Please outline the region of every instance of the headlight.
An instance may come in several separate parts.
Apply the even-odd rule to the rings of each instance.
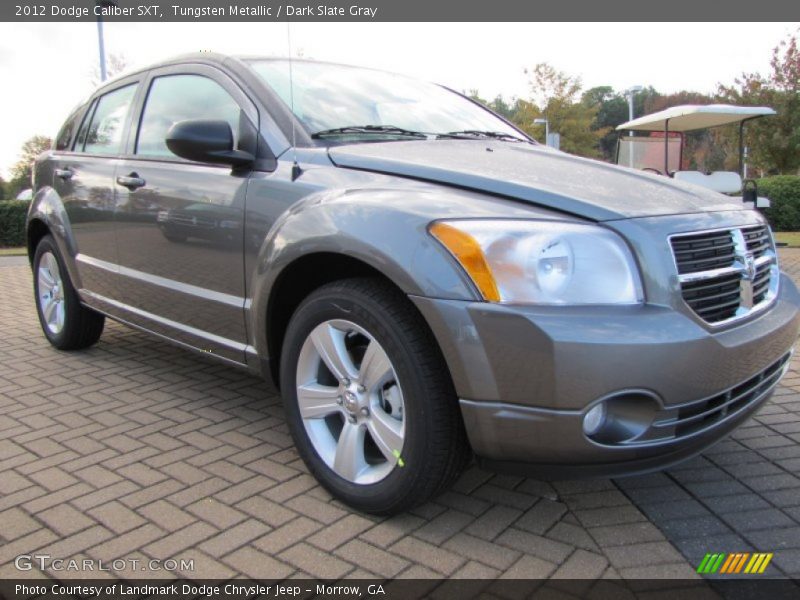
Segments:
[[[564,222],[497,220],[454,220],[434,222],[429,228],[430,232],[460,263],[487,301],[510,303],[543,304],[635,304],[643,301],[642,288],[636,265],[627,246],[617,234],[602,227]]]

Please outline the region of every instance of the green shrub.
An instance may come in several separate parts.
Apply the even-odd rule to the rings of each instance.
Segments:
[[[758,192],[759,196],[766,197],[771,200],[771,207],[763,211],[775,231],[800,231],[800,176],[786,175],[778,175],[757,180]]]
[[[26,242],[25,237],[25,224],[27,212],[30,204],[29,202],[17,201],[14,200],[10,201],[0,201],[0,247],[13,247],[24,246]]]

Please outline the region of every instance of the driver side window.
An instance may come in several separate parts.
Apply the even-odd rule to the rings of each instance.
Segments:
[[[205,76],[184,74],[162,76],[154,79],[150,87],[142,115],[137,140],[136,155],[177,158],[166,146],[165,138],[170,127],[177,122],[190,119],[222,119],[229,123],[234,134],[234,148],[238,142],[240,107],[222,86]]]

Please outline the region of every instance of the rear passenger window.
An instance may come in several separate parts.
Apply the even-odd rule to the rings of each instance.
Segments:
[[[122,134],[127,116],[136,90],[136,84],[131,84],[100,97],[93,114],[89,125],[81,141],[79,135],[79,143],[83,146],[82,151],[91,154],[116,154],[120,152],[122,144]]]
[[[172,157],[176,156],[166,146],[165,139],[168,131],[175,122],[191,119],[211,119],[228,121],[234,134],[234,148],[238,140],[238,134],[240,107],[222,86],[207,77],[196,75],[173,75],[158,77],[154,79],[149,91],[142,117],[137,141],[136,154],[163,157]]]

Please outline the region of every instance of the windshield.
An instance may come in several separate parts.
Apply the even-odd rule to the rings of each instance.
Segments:
[[[633,137],[629,136],[621,137],[619,141],[617,163],[621,166],[626,166],[636,169],[645,169],[664,174],[665,162],[665,145],[663,135],[652,135],[648,137],[640,136]],[[668,163],[669,173],[680,170],[682,142],[682,138],[678,135],[669,137],[668,146]]]
[[[293,105],[293,112],[311,135],[324,132],[325,138],[336,141],[345,136],[348,140],[379,137],[386,139],[408,138],[408,133],[415,132],[437,135],[467,131],[474,135],[478,132],[498,134],[522,138],[522,134],[491,113],[467,99],[440,86],[389,73],[368,69],[295,60],[292,65],[293,92],[289,84],[289,60],[257,60],[250,63],[257,74],[264,79],[289,108]],[[353,131],[367,126],[367,130]]]

